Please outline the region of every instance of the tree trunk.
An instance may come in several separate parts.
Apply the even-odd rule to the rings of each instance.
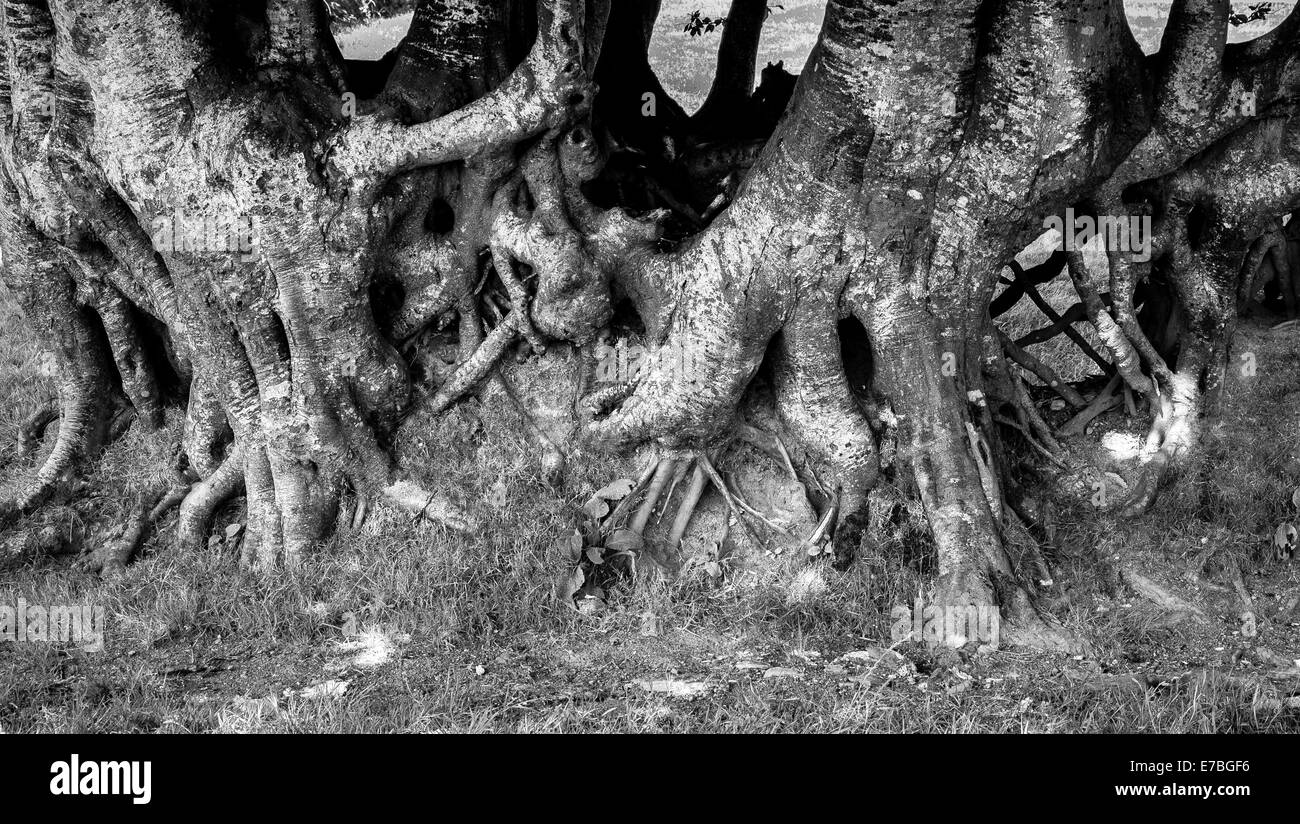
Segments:
[[[1032,577],[1005,552],[1007,530],[1017,529],[998,421],[1012,417],[1051,443],[989,314],[1002,266],[1066,206],[1156,216],[1156,256],[1149,266],[1112,253],[1106,288],[1071,255],[1072,271],[1116,371],[1153,399],[1159,456],[1130,510],[1148,507],[1166,467],[1194,446],[1195,421],[1221,384],[1241,272],[1256,239],[1298,203],[1294,23],[1242,49],[1223,48],[1226,1],[1177,0],[1160,58],[1143,59],[1117,0],[833,0],[785,118],[770,139],[736,147],[723,174],[694,175],[701,143],[749,94],[765,3],[734,2],[721,42],[719,75],[701,116],[691,123],[655,80],[646,55],[658,2],[423,0],[398,52],[377,68],[345,65],[332,45],[317,0],[247,0],[223,10],[200,0],[6,0],[3,9],[3,247],[7,278],[57,359],[64,380],[58,444],[26,495],[3,506],[8,518],[31,510],[104,441],[113,391],[151,425],[166,404],[185,403],[184,451],[195,483],[180,507],[181,545],[196,546],[215,507],[242,488],[247,504],[246,562],[265,568],[296,561],[327,533],[345,489],[466,531],[474,526],[452,496],[419,488],[387,447],[417,409],[441,413],[489,377],[502,357],[521,343],[537,355],[562,342],[589,353],[626,298],[658,359],[631,385],[593,387],[585,436],[614,448],[650,443],[699,456],[690,495],[719,480],[706,456],[736,434],[736,410],[765,362],[771,367],[777,419],[828,488],[818,505],[842,561],[871,539],[870,500],[886,469],[917,494],[933,534],[939,575],[928,601],[945,607],[1000,606],[1013,641],[1061,647],[1075,642],[1034,608]],[[431,392],[415,384],[398,347],[419,345],[427,329],[455,330],[459,363]],[[638,155],[667,212],[593,194],[614,175],[609,153]],[[1137,318],[1134,291],[1164,286],[1183,320],[1174,357]],[[164,329],[167,364],[149,356],[144,336]],[[1249,85],[1258,107],[1249,114],[1228,95]],[[183,399],[165,396],[168,374],[188,385]],[[868,375],[851,380],[849,363],[869,362]],[[840,335],[858,322],[867,342]],[[951,626],[942,641],[969,640]]]
[[[754,117],[750,99],[754,90],[756,61],[763,25],[768,13],[767,0],[732,0],[720,40],[715,76],[706,100],[693,118],[695,127],[705,133],[727,135]]]

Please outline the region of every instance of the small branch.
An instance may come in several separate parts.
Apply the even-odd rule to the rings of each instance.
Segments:
[[[1057,249],[1043,262],[1025,271],[1014,259],[1009,265],[1016,279],[994,299],[990,306],[990,318],[996,318],[1013,308],[1025,294],[1025,285],[1035,285],[1048,282],[1059,276],[1066,266],[1065,250]]]
[[[1061,435],[1069,436],[1083,434],[1088,424],[1095,418],[1119,403],[1119,398],[1116,392],[1122,380],[1118,372],[1088,406],[1077,414],[1063,426],[1059,430]]]
[[[1085,310],[1080,306],[1080,314],[1075,318],[1075,307],[1067,311],[1065,317],[1060,314],[1041,296],[1036,287],[1036,280],[1013,260],[1010,265],[1017,283],[1046,317],[1053,322],[1053,329],[1059,324],[1063,332],[1091,359],[1106,373],[1112,368],[1111,364],[1099,355],[1082,335],[1073,326],[1074,320],[1083,318]],[[1048,263],[1059,260],[1055,265],[1057,275],[1067,259],[1063,251],[1058,259],[1055,253]],[[1028,341],[1029,335],[1017,343],[1023,346],[1035,341]]]
[[[1140,356],[1121,328],[1106,310],[1101,299],[1091,281],[1091,277],[1081,252],[1067,252],[1068,268],[1077,290],[1087,309],[1088,316],[1108,350],[1112,353],[1115,367],[1124,380],[1137,391],[1154,402],[1158,395],[1157,386],[1141,370]]]
[[[439,523],[463,534],[472,534],[476,527],[469,514],[447,497],[436,493],[430,493],[408,480],[397,480],[382,490],[383,497],[403,510],[415,515],[417,519],[423,519]]]
[[[460,366],[448,381],[437,393],[430,402],[429,407],[434,414],[441,414],[475,385],[484,379],[496,365],[509,347],[519,337],[519,328],[522,319],[519,313],[512,311],[487,337],[468,360]]]
[[[1012,341],[1001,329],[997,329],[997,334],[1006,353],[1015,362],[1035,375],[1069,404],[1077,409],[1086,406],[1086,402],[1082,396],[1068,384],[1062,381],[1051,368]]]

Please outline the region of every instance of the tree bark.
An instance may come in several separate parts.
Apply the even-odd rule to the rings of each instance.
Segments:
[[[993,299],[1003,265],[1065,207],[1154,216],[1156,253],[1148,265],[1111,252],[1105,280],[1065,255],[1115,370],[1152,400],[1157,457],[1128,510],[1144,510],[1167,471],[1194,447],[1197,422],[1221,386],[1243,269],[1257,238],[1300,201],[1294,99],[1300,76],[1293,21],[1246,48],[1224,48],[1227,0],[1177,0],[1161,54],[1145,60],[1128,30],[1120,0],[830,0],[820,36],[777,132],[755,145],[707,210],[677,202],[677,216],[592,197],[611,149],[641,156],[652,178],[690,177],[703,124],[748,99],[764,3],[734,2],[721,44],[721,70],[699,122],[692,123],[655,80],[646,55],[658,2],[423,0],[382,84],[357,95],[313,0],[239,4],[226,19],[199,0],[9,0],[0,6],[4,51],[1,237],[8,281],[54,354],[62,375],[59,441],[26,495],[0,508],[10,519],[33,508],[104,441],[114,392],[152,425],[171,401],[142,340],[155,325],[165,331],[170,371],[187,383],[183,448],[198,480],[181,504],[181,544],[196,547],[216,506],[242,488],[246,503],[245,561],[265,569],[298,560],[326,534],[345,488],[463,531],[475,526],[450,493],[419,488],[386,447],[420,407],[439,414],[480,385],[519,343],[540,354],[559,341],[589,352],[626,298],[644,326],[643,342],[659,356],[637,381],[590,392],[585,436],[612,447],[650,443],[699,455],[692,496],[715,478],[707,455],[736,434],[736,411],[765,362],[771,369],[776,418],[828,487],[819,534],[838,518],[836,556],[849,559],[872,530],[869,501],[888,448],[930,523],[939,573],[929,602],[946,607],[1001,606],[1010,640],[1060,647],[1074,642],[1035,609],[1031,589],[1039,571],[1020,569],[1004,549],[1014,518],[998,421],[1013,419],[1051,445],[991,320],[1033,286]],[[397,347],[417,345],[427,328],[456,329],[460,362],[436,387],[417,386]],[[1165,300],[1183,325],[1153,327],[1148,309]],[[850,379],[849,360],[870,362],[864,386]],[[866,344],[840,337],[852,318],[865,330]],[[655,477],[689,466],[674,456]],[[1078,407],[1085,399],[1067,387],[1055,388]],[[1152,294],[1139,318],[1135,290]],[[955,627],[944,642],[968,641]]]

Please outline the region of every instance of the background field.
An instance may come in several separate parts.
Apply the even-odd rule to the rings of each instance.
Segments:
[[[689,113],[694,111],[704,102],[715,67],[719,33],[691,37],[682,31],[693,10],[714,18],[725,17],[730,0],[663,0],[651,45],[651,62],[665,87]],[[786,0],[770,3],[772,13],[764,28],[756,66],[783,61],[788,72],[800,72],[817,38],[825,8],[825,0]],[[345,54],[356,59],[377,59],[397,44],[410,24],[410,13],[381,18],[339,33],[339,40]],[[1173,0],[1128,0],[1126,8],[1136,38],[1148,53],[1156,51]],[[1230,43],[1256,38],[1278,24],[1295,4],[1295,0],[1271,0],[1275,11],[1265,19],[1231,29]],[[1240,10],[1251,4],[1238,2]]]

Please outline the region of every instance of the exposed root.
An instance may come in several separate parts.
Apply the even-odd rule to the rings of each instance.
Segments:
[[[685,533],[690,519],[698,505],[699,501],[709,482],[708,477],[703,467],[697,463],[692,474],[691,482],[686,490],[669,533],[667,543],[669,548],[675,551],[679,549],[681,540]]]
[[[621,500],[607,519],[601,533],[602,537],[608,536],[617,525],[622,523],[627,514],[639,497],[651,484],[653,480],[657,475],[661,462],[657,455],[652,455],[636,480],[630,493]]]
[[[219,445],[233,436],[216,387],[211,378],[198,375],[192,383],[186,413],[182,444],[191,466],[203,477],[211,475],[219,466],[217,455]]]
[[[27,515],[48,501],[62,483],[70,477],[78,462],[105,440],[104,425],[108,417],[102,413],[103,398],[69,397],[65,392],[62,402],[59,432],[54,445],[31,485],[23,492],[10,500],[0,500],[0,526],[5,526],[20,517]]]
[[[1125,332],[1106,308],[1100,296],[1081,252],[1072,251],[1067,253],[1068,267],[1076,288],[1086,307],[1088,316],[1099,336],[1112,356],[1114,365],[1118,372],[1131,387],[1155,404],[1158,396],[1158,386],[1141,369],[1141,356]]]
[[[1181,370],[1174,377],[1170,396],[1161,399],[1160,412],[1153,423],[1147,442],[1149,447],[1157,447],[1143,467],[1142,473],[1132,492],[1121,507],[1121,516],[1128,518],[1138,517],[1148,511],[1155,501],[1159,490],[1179,461],[1189,454],[1197,439],[1196,430],[1201,398],[1195,379]]]
[[[1037,452],[1060,469],[1066,469],[1067,465],[1047,446],[1037,440],[1035,433],[1030,431],[1029,427],[1022,422],[1012,420],[998,414],[993,419],[1001,424],[1014,428],[1022,434],[1026,442]],[[1059,451],[1059,443],[1054,448]]]
[[[511,312],[487,337],[470,358],[460,366],[444,386],[440,388],[428,405],[434,414],[440,414],[487,376],[505,354],[511,344],[518,338],[524,318],[519,312]]]
[[[59,413],[59,405],[57,399],[51,399],[44,402],[20,424],[18,442],[20,453],[25,456],[34,453],[42,440],[49,425],[58,419]]]
[[[707,455],[701,453],[697,459],[699,466],[704,469],[706,475],[722,495],[729,510],[757,544],[762,545],[763,541],[745,519],[742,510],[755,516],[763,523],[775,531],[784,533],[786,531],[774,524],[754,508],[743,502],[741,496],[732,492],[725,480],[717,470]]]
[[[1069,404],[1077,409],[1085,406],[1086,402],[1078,392],[1060,379],[1052,369],[1027,351],[1020,347],[999,329],[997,333],[1006,354],[1015,362],[1035,375]]]
[[[1055,453],[1059,453],[1062,449],[1061,445],[1057,442],[1051,429],[1040,415],[1021,376],[1013,373],[1011,377],[1015,398],[1014,409],[1020,423],[1032,431],[1040,440],[1042,445],[1055,459]]]
[[[671,458],[665,458],[659,460],[655,468],[645,496],[633,517],[628,527],[633,534],[642,535],[671,478],[678,468],[679,461]]]
[[[1141,573],[1130,563],[1122,563],[1119,571],[1124,582],[1139,595],[1157,606],[1170,612],[1190,617],[1201,622],[1209,622],[1210,620],[1203,610],[1156,583]]]
[[[467,512],[461,507],[446,496],[428,492],[412,482],[405,480],[398,480],[382,490],[384,498],[402,510],[414,515],[417,520],[421,519],[441,524],[457,532],[464,534],[473,534],[477,527]]]
[[[1019,575],[1032,581],[1036,587],[1052,587],[1055,581],[1049,565],[1041,552],[1039,543],[1027,527],[1019,510],[1013,506],[1009,508],[1004,521],[1007,530],[1009,548],[1020,549],[1019,558],[1013,558]]]
[[[800,547],[810,554],[818,554],[821,550],[822,544],[828,540],[833,531],[838,520],[840,506],[838,494],[830,506],[829,505],[811,534]]]
[[[364,526],[369,510],[369,502],[367,498],[363,496],[357,496],[356,501],[355,508],[349,521],[351,530],[359,530]]]
[[[827,483],[836,490],[833,502],[824,499],[819,503],[827,508],[823,515],[831,517],[826,537],[833,539],[837,558],[850,558],[857,549],[867,494],[879,475],[879,458],[873,431],[851,387],[842,356],[836,316],[830,307],[811,302],[797,308],[794,316],[783,328],[774,371],[777,412],[787,432],[833,474]]]
[[[529,343],[536,354],[545,353],[546,346],[530,319],[529,312],[530,301],[526,288],[515,271],[514,263],[501,251],[494,248],[492,252],[493,264],[499,278],[505,286],[511,302],[511,315],[518,317],[513,326]]]
[[[213,472],[193,486],[182,500],[176,528],[177,542],[182,551],[198,552],[203,548],[209,525],[217,508],[236,493],[243,484],[243,465],[242,450],[237,447]]]
[[[1117,393],[1122,380],[1120,375],[1116,374],[1085,408],[1078,413],[1059,429],[1059,434],[1066,436],[1074,436],[1083,434],[1091,421],[1120,403],[1119,397]]]
[[[189,479],[178,470],[172,483],[159,483],[141,492],[115,538],[104,542],[93,552],[79,560],[77,566],[84,571],[99,574],[106,579],[122,574],[132,558],[146,540],[151,529],[160,519],[183,502],[191,488]]]
[[[803,483],[794,466],[787,448],[779,436],[746,423],[742,422],[735,427],[738,437],[778,461],[786,470],[792,480]]]
[[[739,518],[743,514],[747,514],[761,523],[767,528],[778,534],[789,535],[789,530],[770,520],[765,514],[749,504],[738,490],[733,478],[724,478],[724,483],[719,489],[733,514]]]
[[[159,388],[154,372],[145,355],[139,326],[126,299],[114,286],[106,284],[97,290],[95,307],[101,318],[122,383],[123,390],[140,420],[151,432],[163,424],[163,412]]]
[[[111,443],[120,440],[130,429],[139,417],[139,415],[134,406],[126,406],[119,410],[117,414],[111,418],[107,442]]]
[[[1075,655],[1087,655],[1091,653],[1091,646],[1087,641],[1054,620],[1035,613],[1032,618],[1011,620],[1003,625],[1000,640],[1002,644]]]

